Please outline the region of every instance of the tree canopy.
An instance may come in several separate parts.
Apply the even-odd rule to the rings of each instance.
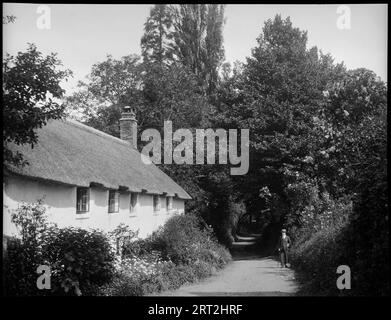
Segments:
[[[64,109],[60,101],[65,91],[60,87],[60,82],[71,75],[70,70],[60,70],[61,63],[54,54],[45,57],[37,49],[35,45],[30,44],[26,52],[19,52],[15,57],[7,54],[3,61],[3,156],[5,161],[18,165],[25,163],[22,154],[12,152],[8,147],[8,143],[23,144],[29,144],[33,147],[37,140],[37,136],[35,130],[46,124],[49,119],[56,119],[62,117]]]

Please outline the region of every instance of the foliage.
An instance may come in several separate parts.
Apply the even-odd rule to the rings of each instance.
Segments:
[[[114,280],[109,284],[101,288],[101,295],[143,295],[164,290],[175,289],[186,283],[195,281],[211,275],[216,270],[223,267],[230,259],[230,255],[226,249],[215,241],[211,229],[203,229],[200,219],[193,215],[183,215],[170,218],[164,226],[147,238],[131,241],[125,245],[122,258],[117,264],[117,271]]]
[[[235,239],[237,224],[241,216],[245,214],[246,208],[244,201],[240,197],[240,195],[234,189],[234,185],[229,175],[226,170],[221,170],[213,169],[202,181],[201,186],[207,193],[207,206],[199,212],[199,215],[203,217],[207,224],[213,226],[217,238],[219,242],[229,247]]]
[[[302,286],[300,293],[306,295],[321,295],[388,296],[390,291],[389,282],[389,254],[388,231],[386,227],[385,204],[371,202],[385,191],[376,181],[375,184],[376,193],[357,202],[353,208],[345,208],[349,214],[349,219],[345,220],[339,219],[323,228],[317,228],[317,232],[304,227],[296,230],[300,235],[294,243],[292,254],[292,262]],[[346,265],[350,267],[352,273],[351,284],[353,289],[346,291],[339,291],[335,286],[337,266]],[[332,208],[334,215],[338,217],[347,216],[336,209]],[[306,223],[311,227],[311,222]],[[294,235],[295,229],[291,231]]]
[[[58,295],[96,295],[99,287],[111,281],[114,273],[114,253],[110,244],[105,234],[97,230],[92,230],[88,231],[83,229],[70,227],[56,230],[46,239],[45,252],[45,257],[50,264],[52,275],[52,293]]]
[[[142,54],[145,63],[157,64],[161,67],[163,64],[170,65],[174,60],[172,53],[173,38],[172,27],[172,10],[169,5],[159,4],[152,7],[150,11],[150,15],[147,20],[144,26],[144,34],[141,40],[141,46]]]
[[[144,34],[141,40],[141,46],[142,52],[147,69],[153,65],[163,67],[176,63],[185,69],[188,69],[197,77],[199,86],[211,96],[219,84],[219,79],[218,72],[224,58],[223,38],[224,14],[225,5],[205,4],[183,4],[181,5],[156,5],[152,8],[149,16],[144,26]]]
[[[42,242],[42,238],[46,236],[51,227],[55,227],[55,224],[48,223],[47,220],[46,208],[45,208],[43,199],[38,199],[36,203],[32,203],[22,202],[18,207],[18,209],[12,211],[11,216],[11,222],[15,224],[19,230],[21,237],[22,243],[30,244],[38,247],[38,244]]]
[[[224,22],[224,5],[190,4],[186,4],[177,6],[173,8],[174,24],[173,22],[175,44],[174,49],[174,53],[182,64],[190,68],[194,74],[198,76],[201,81],[202,86],[207,90],[208,94],[211,94],[217,86],[218,78],[218,71],[224,58],[223,38],[222,33]]]
[[[384,83],[377,78],[373,72],[365,69],[358,69],[347,72],[340,80],[329,85],[329,89],[324,92],[326,101],[313,119],[314,123],[313,136],[316,143],[310,152],[303,160],[301,171],[317,179],[333,196],[337,197],[358,191],[357,186],[358,173],[362,172],[358,166],[365,166],[366,161],[363,155],[370,144],[367,144],[368,139],[381,139],[372,146],[377,146],[384,137],[379,131],[385,132],[386,102],[386,96],[387,88]]]
[[[138,237],[138,230],[136,231],[132,230],[129,226],[123,223],[120,223],[114,230],[110,231],[108,235],[111,242],[112,247],[114,247],[117,255],[122,255],[126,254],[125,250],[129,247],[134,239]]]
[[[302,284],[301,289],[299,293],[306,295],[343,295],[345,292],[340,292],[336,286],[336,271],[338,266],[343,265],[347,265],[351,266],[351,261],[346,260],[346,249],[344,245],[344,241],[343,234],[344,230],[343,225],[339,226],[334,225],[330,227],[322,229],[313,234],[310,238],[300,245],[295,247],[292,251],[291,256],[291,260],[299,279]]]
[[[35,295],[43,294],[43,291],[37,289],[36,285],[37,275],[36,270],[41,261],[38,257],[36,248],[22,243],[21,239],[13,238],[9,238],[7,241],[7,251],[3,261],[3,295],[8,296]]]
[[[346,136],[350,141],[349,146],[354,154],[345,154],[349,157],[353,158],[355,162],[348,162],[344,168],[355,168],[350,173],[351,184],[349,188],[353,195],[353,206],[348,209],[348,218],[343,228],[340,228],[341,218],[346,217],[338,208],[341,206],[332,206],[330,210],[335,219],[334,223],[320,231],[308,229],[309,222],[302,223],[296,232],[301,234],[303,241],[297,241],[293,260],[303,279],[305,293],[314,292],[318,294],[337,294],[335,287],[335,279],[330,278],[331,271],[341,264],[348,265],[352,271],[352,290],[346,294],[357,295],[388,295],[390,290],[389,285],[389,239],[387,209],[386,139],[384,135],[386,131],[386,124],[381,103],[377,111],[368,118],[364,118],[360,126],[361,130],[356,132],[355,136]],[[318,270],[315,274],[313,270]],[[383,275],[380,279],[379,274]]]
[[[140,132],[146,128],[156,128],[162,131],[163,121],[171,120],[175,129],[181,127],[196,127],[202,122],[210,107],[208,101],[197,87],[197,78],[188,70],[175,64],[163,67],[151,64],[145,71],[145,65],[139,64],[137,57],[131,55],[123,57],[119,60],[114,60],[109,56],[107,60],[93,66],[88,82],[79,84],[80,90],[67,98],[67,114],[97,129],[115,136],[119,137],[119,120],[121,116],[122,106],[127,105],[135,106],[135,110]],[[194,105],[199,106],[195,111]]]
[[[61,81],[68,78],[71,73],[69,70],[58,70],[61,63],[54,54],[45,57],[39,52],[34,44],[29,44],[28,48],[26,52],[19,52],[15,57],[7,54],[3,61],[3,137],[4,149],[3,156],[5,161],[17,165],[21,165],[26,164],[20,152],[14,153],[9,149],[8,144],[13,143],[18,145],[23,144],[30,144],[32,148],[37,142],[37,137],[35,129],[39,128],[46,124],[49,119],[57,119],[63,116],[63,107],[58,101],[63,95],[64,91],[59,85]]]
[[[225,263],[225,257],[218,257],[215,251],[219,246],[215,241],[212,231],[210,228],[203,227],[199,218],[194,215],[189,214],[184,216],[174,216],[168,220],[161,231],[161,235],[160,236],[164,245],[163,255],[177,264],[189,264],[194,263],[199,260],[210,260],[217,259],[214,263]]]
[[[11,220],[16,226],[22,238],[12,238],[7,239],[7,249],[4,263],[3,274],[6,275],[4,281],[4,290],[6,295],[36,295],[43,294],[36,288],[36,283],[37,275],[36,271],[38,266],[44,263],[44,247],[47,236],[55,225],[46,223],[46,209],[43,204],[43,200],[41,199],[34,203],[21,203],[18,208],[11,213]]]
[[[244,194],[250,194],[252,202],[259,197],[259,191],[264,185],[268,186],[271,192],[283,195],[286,184],[284,173],[285,168],[296,168],[301,171],[302,159],[307,155],[314,143],[312,118],[316,111],[321,105],[324,98],[322,93],[328,82],[338,77],[343,70],[341,65],[334,66],[329,55],[319,54],[316,47],[310,49],[306,49],[307,39],[307,33],[293,27],[289,18],[283,20],[278,14],[274,20],[268,20],[263,29],[263,34],[258,37],[258,44],[252,51],[252,56],[247,59],[247,63],[237,69],[233,76],[222,84],[213,124],[229,128],[248,128],[250,132],[250,169],[244,180],[238,177],[236,182]]]
[[[210,106],[208,101],[199,88],[197,77],[186,68],[175,63],[169,66],[161,67],[158,65],[150,65],[143,78],[144,87],[143,90],[143,103],[138,106],[139,111],[138,116],[142,128],[155,128],[162,130],[163,121],[173,121],[173,130],[180,128],[191,128],[198,127],[203,123],[204,119],[208,114]]]
[[[327,92],[328,101],[325,106],[323,126],[328,123],[327,132],[333,135],[326,141],[318,139],[328,147],[322,146],[323,151],[321,159],[314,157],[314,163],[320,163],[316,172],[318,180],[326,182],[319,186],[328,189],[332,195],[342,197],[347,195],[352,198],[353,204],[346,227],[338,233],[341,240],[336,247],[326,247],[337,257],[342,255],[345,264],[349,265],[354,272],[352,280],[354,287],[351,294],[358,295],[389,295],[389,242],[387,207],[387,186],[386,127],[386,87],[371,71],[360,69],[348,73],[341,84],[334,84],[334,89]],[[311,247],[329,244],[318,242],[317,238],[310,238]],[[336,206],[330,210],[336,218],[343,216]],[[301,225],[297,232],[304,232],[310,237],[311,232],[305,232],[305,226]],[[309,254],[314,254],[303,250],[301,259],[307,259]],[[318,283],[324,280],[325,274],[313,279]],[[384,274],[385,278],[379,279],[379,274]],[[323,287],[326,292],[332,288]],[[310,282],[309,287],[314,289]]]
[[[290,229],[290,234],[293,241],[298,245],[302,242],[307,240],[314,234],[323,229],[327,229],[336,226],[344,225],[347,221],[352,210],[352,202],[350,198],[346,197],[337,201],[333,199],[325,190],[322,194],[313,183],[306,181],[303,181],[288,185],[287,193],[290,204],[290,210],[286,217],[285,225]]]
[[[111,280],[114,270],[114,254],[107,236],[96,230],[89,231],[75,228],[68,228],[60,229],[46,221],[46,209],[41,200],[36,203],[30,204],[24,204],[12,213],[12,220],[20,230],[21,239],[9,239],[3,272],[5,279],[5,295],[93,295],[97,293],[99,286],[103,285]],[[38,290],[36,285],[37,277],[37,269],[38,265],[49,265],[51,274],[51,290]]]
[[[115,136],[119,136],[119,120],[121,112],[121,107],[128,104],[137,105],[140,99],[140,89],[142,85],[142,66],[140,62],[140,57],[136,55],[127,55],[118,60],[109,55],[105,61],[94,64],[88,77],[87,82],[80,82],[78,86],[81,89],[66,99],[66,108],[67,114],[95,128]]]
[[[153,255],[148,255],[143,258],[134,257],[132,258],[126,257],[118,264],[116,277],[113,282],[101,289],[101,295],[143,295],[168,288],[168,284],[164,284],[163,273],[165,269],[172,268],[173,263],[169,261],[163,261],[155,256]]]

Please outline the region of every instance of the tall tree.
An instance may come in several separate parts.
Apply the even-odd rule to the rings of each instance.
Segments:
[[[137,115],[139,129],[152,128],[161,129],[165,120],[172,120],[174,127],[197,127],[203,121],[209,109],[207,98],[197,89],[197,77],[184,66],[176,64],[162,67],[159,63],[141,63],[139,56],[129,55],[117,60],[109,56],[105,61],[94,64],[88,77],[88,81],[79,83],[79,90],[66,99],[67,113],[78,120],[114,136],[119,136],[119,120],[121,116],[121,108],[125,105],[129,105],[135,108]]]
[[[144,59],[144,63],[157,63],[160,65],[168,65],[173,61],[172,50],[173,39],[172,24],[172,10],[169,5],[159,4],[151,8],[150,14],[144,26],[144,34],[141,40],[141,45],[142,55]]]
[[[174,23],[174,39],[175,43],[174,50],[175,55],[182,64],[188,67],[199,77],[201,82],[205,89],[210,93],[215,89],[218,77],[218,71],[224,58],[223,38],[224,14],[224,5],[187,4],[174,7],[173,11]]]
[[[163,122],[167,120],[173,121],[173,128],[194,128],[199,127],[207,121],[208,114],[210,107],[208,100],[199,88],[197,77],[186,67],[176,63],[163,68],[158,65],[149,65],[148,70],[143,77],[144,86],[142,91],[144,100],[140,110],[144,117],[148,115],[148,119],[144,125],[158,128],[163,126]]]
[[[3,62],[3,152],[4,160],[15,165],[21,165],[25,163],[20,152],[14,153],[8,148],[9,143],[22,144],[29,144],[33,147],[37,140],[37,136],[35,130],[46,124],[48,120],[60,118],[63,116],[64,107],[59,103],[65,91],[60,86],[61,81],[68,78],[72,73],[68,70],[60,70],[61,62],[57,58],[55,53],[45,57],[37,49],[35,45],[30,43],[26,52],[19,52],[15,57],[7,54]]]
[[[225,81],[219,93],[219,102],[215,119],[216,125],[231,128],[248,128],[250,132],[250,169],[245,179],[237,179],[242,187],[243,193],[251,196],[255,208],[260,207],[259,190],[266,185],[273,192],[283,196],[286,182],[284,173],[286,169],[297,170],[301,168],[303,159],[308,155],[312,147],[316,142],[312,137],[312,131],[314,126],[313,117],[319,111],[324,100],[323,92],[329,82],[341,77],[344,70],[343,65],[334,65],[330,56],[319,53],[316,48],[307,49],[307,33],[294,27],[289,18],[283,20],[278,14],[274,19],[266,21],[262,33],[257,40],[259,44],[252,50],[252,54],[243,67],[238,69],[233,76],[234,81]]]
[[[118,124],[121,112],[121,107],[128,105],[137,106],[141,104],[141,100],[142,74],[143,68],[140,57],[136,55],[131,55],[125,56],[120,59],[114,59],[112,56],[108,55],[106,60],[93,65],[90,73],[87,78],[87,82],[80,82],[78,86],[79,90],[66,99],[66,110],[69,115],[73,115],[76,119],[114,136],[119,136],[119,128]]]

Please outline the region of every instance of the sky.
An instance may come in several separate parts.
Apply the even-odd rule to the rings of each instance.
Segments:
[[[14,55],[19,51],[25,51],[28,43],[35,43],[40,51],[45,54],[56,52],[64,67],[73,71],[73,78],[61,84],[68,94],[76,90],[76,85],[79,80],[84,80],[94,63],[104,61],[109,53],[115,58],[131,54],[141,54],[140,42],[143,32],[143,27],[152,5],[45,4],[50,10],[50,28],[46,29],[39,28],[43,15],[49,11],[39,11],[40,4],[29,4],[3,3],[3,15],[13,15],[17,17],[16,22],[3,25],[3,56],[7,53]],[[348,69],[363,67],[372,70],[385,81],[387,81],[387,29],[388,25],[387,8],[386,4],[368,5],[348,5],[350,12],[350,26],[347,17],[348,11],[338,11],[339,5],[237,5],[231,4],[226,6],[224,33],[225,60],[231,62],[238,60],[245,62],[246,58],[251,55],[251,49],[256,46],[256,39],[260,34],[265,21],[280,13],[284,19],[289,16],[294,26],[308,31],[308,47],[316,46],[325,53],[329,53],[335,58],[335,62],[344,62]],[[339,23],[345,20],[345,28],[341,29]]]

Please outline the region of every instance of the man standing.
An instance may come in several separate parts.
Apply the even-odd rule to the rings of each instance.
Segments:
[[[289,249],[291,245],[291,241],[289,237],[289,236],[286,235],[286,229],[282,229],[282,233],[279,242],[279,250],[281,262],[281,267],[289,267],[286,265],[290,262],[288,262],[288,257]]]

